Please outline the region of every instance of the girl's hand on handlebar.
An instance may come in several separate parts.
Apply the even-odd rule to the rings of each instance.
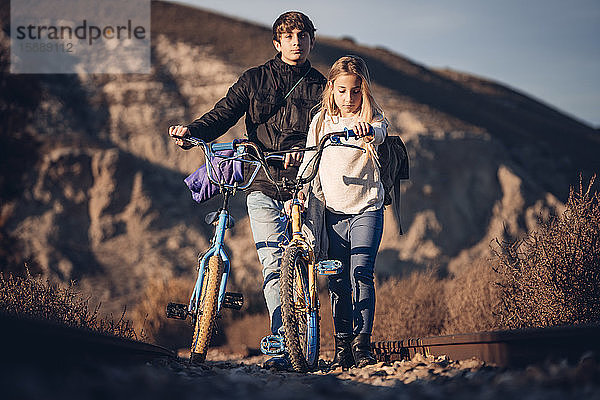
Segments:
[[[370,124],[365,122],[359,122],[351,128],[356,133],[357,137],[362,137],[363,141],[367,143],[371,142],[374,138],[372,131],[372,128]]]
[[[177,145],[187,150],[193,146],[188,144],[183,140],[173,136],[187,137],[191,136],[191,135],[187,127],[179,125],[169,127],[169,134]]]

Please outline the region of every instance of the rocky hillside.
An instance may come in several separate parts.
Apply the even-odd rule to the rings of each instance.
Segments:
[[[197,252],[207,245],[211,233],[202,216],[218,207],[218,200],[199,206],[193,203],[182,180],[202,163],[199,150],[185,152],[169,142],[166,133],[170,124],[189,122],[211,108],[242,71],[273,56],[270,29],[185,6],[162,2],[152,2],[152,73],[147,75],[9,75],[8,1],[0,4],[0,106],[1,152],[0,257],[3,269],[20,269],[26,260],[31,268],[60,281],[78,280],[112,311],[125,304],[135,307],[151,283],[194,276]],[[337,57],[349,53],[361,55],[369,65],[375,85],[375,93],[396,133],[405,140],[411,160],[411,179],[404,184],[402,219],[405,236],[396,236],[393,216],[387,211],[385,232],[377,267],[379,277],[399,274],[433,265],[451,273],[479,257],[489,254],[489,242],[495,238],[514,237],[536,226],[538,217],[561,211],[570,185],[577,183],[580,170],[586,177],[600,170],[600,138],[598,131],[502,84],[450,70],[432,70],[384,49],[364,47],[350,41],[318,37],[311,59],[323,74]],[[263,307],[258,294],[261,278],[241,193],[233,201],[233,214],[239,221],[227,240],[233,263],[233,284],[250,296],[252,308]],[[222,138],[226,140],[243,135],[241,123]]]

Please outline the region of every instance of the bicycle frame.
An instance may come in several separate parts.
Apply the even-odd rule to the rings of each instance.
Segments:
[[[261,167],[265,167],[267,159],[283,159],[281,154],[270,154],[265,156],[255,144],[247,142],[237,141],[225,143],[216,143],[208,144],[196,137],[182,138],[203,150],[205,157],[207,177],[214,184],[219,186],[223,195],[223,204],[220,210],[218,220],[210,247],[199,260],[198,275],[187,310],[195,316],[202,300],[202,289],[207,261],[213,256],[218,255],[222,258],[224,268],[219,291],[217,313],[221,310],[226,292],[226,288],[230,270],[230,260],[223,246],[230,216],[228,208],[229,197],[239,190],[246,190],[253,182]],[[217,167],[211,161],[216,157],[222,158],[221,162],[232,160],[237,160],[251,165],[255,168],[244,185],[230,184],[218,180],[215,171]],[[258,155],[258,160],[243,159],[247,152],[247,147],[255,149]],[[235,150],[234,156],[224,157],[216,153],[222,150]],[[267,168],[264,169],[268,177],[272,179]]]
[[[322,153],[328,142],[332,145],[337,145],[361,148],[356,146],[340,142],[343,135],[347,138],[356,136],[353,132],[346,130],[342,132],[332,133],[324,136],[317,146],[298,150],[299,151],[309,151],[316,150],[314,157],[308,164],[314,163],[312,170],[306,178],[300,176],[293,188],[293,198],[290,217],[292,232],[292,236],[285,248],[282,262],[281,271],[283,282],[281,287],[282,293],[282,309],[285,343],[281,339],[281,335],[270,335],[261,340],[261,350],[267,354],[273,354],[281,351],[285,348],[288,352],[294,370],[301,372],[311,368],[315,368],[318,362],[320,342],[319,335],[319,303],[317,283],[317,272],[325,271],[329,274],[338,273],[342,264],[338,261],[327,261],[332,267],[317,267],[314,251],[308,240],[302,232],[302,222],[301,203],[298,198],[298,194],[304,184],[309,182],[316,177]]]
[[[191,296],[188,311],[195,314],[200,303],[206,263],[211,256],[216,255],[220,255],[224,265],[223,273],[219,291],[217,312],[220,312],[225,294],[226,285],[230,269],[230,262],[223,245],[229,217],[228,205],[229,191],[224,192],[224,199],[223,206],[220,211],[219,218],[211,244],[211,247],[207,250],[199,261],[199,266],[198,275],[194,289]]]
[[[307,262],[308,294],[309,298],[304,298],[304,304],[307,308],[303,311],[310,317],[307,323],[307,329],[313,335],[317,335],[319,321],[313,311],[319,308],[319,304],[317,282],[317,276],[314,252],[312,247],[308,242],[301,230],[302,224],[302,216],[300,208],[300,202],[295,198],[292,207],[291,217],[292,229],[292,238],[286,247],[290,247],[297,246],[303,250],[303,255]],[[307,359],[312,359],[317,349],[311,342],[307,352]],[[297,284],[301,287],[304,284],[301,279],[301,273],[296,274],[298,280]]]
[[[292,206],[291,220],[292,224],[292,238],[286,247],[297,246],[303,249],[303,253],[307,261],[308,273],[308,279],[309,291],[311,298],[310,304],[314,304],[318,301],[317,284],[314,252],[311,245],[308,242],[301,230],[302,224],[302,220],[300,208],[300,204],[296,199]]]
[[[266,156],[254,144],[242,142],[216,143],[209,144],[199,139],[193,137],[183,138],[195,146],[201,147],[205,155],[207,167],[207,176],[212,183],[220,186],[224,196],[223,205],[220,210],[219,218],[210,247],[199,261],[199,268],[197,280],[189,302],[188,311],[195,314],[199,306],[206,262],[212,255],[220,255],[224,265],[224,269],[219,293],[217,310],[220,311],[223,301],[230,269],[230,261],[224,249],[224,238],[229,217],[228,204],[229,196],[236,192],[234,191],[247,189],[253,182],[260,168],[266,165],[266,158],[281,158],[285,152],[273,152]],[[232,160],[239,160],[250,164],[255,167],[247,183],[243,185],[229,184],[216,180],[215,167],[211,162],[211,158],[220,150],[238,150],[232,157],[222,157],[223,161]],[[292,238],[287,246],[298,246],[303,249],[307,262],[309,292],[311,297],[307,304],[317,304],[318,298],[314,251],[301,232],[302,222],[300,208],[300,203],[296,200],[292,207]],[[330,133],[323,138],[318,146],[321,151],[324,147],[328,139],[334,144],[339,144],[341,137],[349,138],[357,136],[350,130],[346,129],[342,132]],[[244,146],[253,147],[257,152],[259,160],[242,160],[246,150]],[[298,184],[301,185],[313,179],[316,172],[316,167],[311,177]],[[271,178],[267,168],[265,168],[265,172]]]

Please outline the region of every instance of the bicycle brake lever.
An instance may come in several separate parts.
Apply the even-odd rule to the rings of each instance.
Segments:
[[[367,151],[363,148],[359,146],[349,144],[335,143],[331,145],[333,146],[337,146],[353,148],[360,150],[361,150],[363,153]]]
[[[187,143],[193,146],[200,146],[202,142],[198,139],[192,136],[186,136],[172,135],[171,137],[175,139],[180,139]]]

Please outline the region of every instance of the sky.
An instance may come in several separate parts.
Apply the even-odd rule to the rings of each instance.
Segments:
[[[352,37],[358,44],[383,47],[422,65],[433,68],[450,68],[496,81],[526,94],[596,128],[600,128],[600,0],[394,0],[371,0],[359,2],[328,0],[178,0],[185,3],[270,27],[279,14],[291,10],[302,11],[310,17],[317,29],[317,35],[337,38]]]

